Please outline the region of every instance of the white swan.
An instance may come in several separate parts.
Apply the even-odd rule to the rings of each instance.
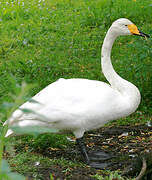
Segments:
[[[122,18],[117,20],[112,24],[107,33],[103,43],[101,55],[102,63],[102,71],[107,80],[108,80],[109,84],[102,82],[94,80],[82,79],[61,79],[49,85],[33,97],[34,101],[35,100],[41,103],[39,104],[35,104],[27,102],[20,107],[25,108],[31,109],[39,114],[43,115],[47,118],[42,121],[42,117],[35,114],[25,114],[19,109],[14,112],[12,116],[9,120],[9,128],[14,125],[22,127],[29,126],[45,126],[63,131],[67,130],[73,132],[76,138],[82,154],[88,164],[90,163],[90,158],[89,158],[82,138],[85,132],[94,129],[99,128],[109,121],[117,119],[123,117],[127,116],[132,113],[136,110],[140,102],[140,93],[136,86],[120,77],[114,70],[110,58],[112,46],[116,38],[121,35],[137,35],[147,37],[149,36],[139,31],[135,25],[129,20],[124,18]],[[9,134],[14,133],[9,129],[6,136],[11,135]]]

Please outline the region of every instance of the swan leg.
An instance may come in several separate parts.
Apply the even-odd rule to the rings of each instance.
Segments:
[[[112,164],[108,162],[104,162],[109,159],[111,158],[108,156],[109,155],[103,152],[99,152],[90,154],[91,155],[89,158],[89,156],[86,149],[86,145],[85,145],[83,137],[81,138],[77,138],[76,141],[80,151],[85,163],[90,166],[97,169],[103,169],[111,165]]]
[[[86,149],[86,145],[85,145],[83,137],[81,138],[77,138],[76,141],[82,156],[83,156],[83,158],[86,164],[89,164],[90,162],[90,160]]]

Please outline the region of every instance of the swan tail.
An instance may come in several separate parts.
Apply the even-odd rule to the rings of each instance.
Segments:
[[[5,136],[6,137],[13,136],[14,132],[10,129],[9,128]]]

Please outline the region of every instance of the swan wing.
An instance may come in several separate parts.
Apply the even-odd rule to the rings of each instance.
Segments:
[[[36,113],[25,113],[18,109],[14,112],[10,121],[14,121],[14,119],[20,121],[20,124],[27,125],[27,124],[38,125],[56,123],[64,124],[61,126],[74,127],[79,126],[87,120],[95,119],[95,122],[100,121],[104,118],[105,122],[110,115],[113,119],[111,108],[116,116],[120,112],[122,107],[120,102],[124,100],[119,92],[113,89],[107,84],[103,82],[93,80],[81,79],[59,79],[59,80],[49,85],[32,98],[40,103],[36,103],[26,102],[19,108],[24,109],[29,109]]]

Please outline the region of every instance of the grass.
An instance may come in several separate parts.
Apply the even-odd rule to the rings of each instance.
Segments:
[[[21,153],[16,156],[12,157],[13,158],[9,160],[10,165],[12,166],[12,170],[19,172],[21,174],[27,175],[30,176],[37,178],[35,179],[41,178],[42,174],[38,172],[38,168],[41,167],[46,169],[53,165],[54,166],[59,165],[65,168],[64,172],[65,171],[68,171],[69,166],[71,168],[72,168],[76,166],[79,167],[83,167],[83,165],[82,164],[66,160],[61,158],[60,160],[57,159],[53,160],[49,158],[43,156],[39,154],[34,154],[27,152],[23,153]],[[23,165],[24,163],[24,167]]]
[[[12,88],[10,87],[11,81],[9,77],[11,73],[15,77],[17,82],[20,83],[24,80],[29,83],[35,83],[36,87],[30,93],[31,96],[35,94],[47,85],[61,77],[67,78],[71,78],[75,77],[102,80],[106,81],[101,73],[100,60],[100,50],[106,31],[114,20],[121,17],[125,17],[130,19],[138,25],[141,29],[147,33],[150,33],[151,22],[150,18],[148,18],[151,11],[151,5],[150,1],[131,1],[127,0],[123,1],[118,0],[114,1],[109,0],[107,1],[102,0],[92,1],[60,1],[62,0],[54,1],[25,1],[10,1],[1,3],[0,26],[0,82],[1,86],[0,91],[0,103],[11,100],[8,95]],[[142,94],[143,99],[140,108],[147,112],[151,111],[151,75],[151,49],[150,51],[151,41],[146,41],[137,37],[120,37],[115,44],[112,55],[113,63],[116,70],[122,76],[138,86]]]
[[[100,49],[105,35],[112,22],[118,18],[123,17],[130,18],[144,33],[152,34],[150,13],[151,15],[152,2],[148,0],[95,0],[92,1],[88,0],[84,1],[80,0],[75,1],[73,0],[30,0],[32,1],[24,0],[1,0],[0,3],[0,74],[0,112],[4,114],[4,109],[1,105],[5,102],[12,102],[13,97],[9,94],[15,94],[17,89],[16,84],[21,84],[22,80],[35,85],[29,93],[29,96],[33,96],[47,85],[62,77],[67,78],[85,78],[106,81],[101,72],[100,61]],[[147,41],[138,37],[120,37],[115,44],[112,53],[113,64],[116,71],[124,78],[135,84],[140,90],[142,97],[142,101],[137,113],[125,119],[113,122],[116,124],[129,124],[144,123],[148,120],[151,121],[152,102],[152,98],[151,94],[152,90],[152,61],[151,63],[152,53],[151,46],[152,44],[151,39]],[[16,163],[17,172],[23,162],[18,159],[26,160],[27,156],[19,152],[18,157],[10,159],[10,163]],[[44,140],[40,138],[35,144],[39,143]],[[46,147],[44,144],[40,144],[40,148]],[[63,136],[62,143],[66,145]],[[30,142],[30,138],[27,138],[27,142]],[[39,157],[35,156],[38,162]],[[25,168],[21,171],[24,172]]]

